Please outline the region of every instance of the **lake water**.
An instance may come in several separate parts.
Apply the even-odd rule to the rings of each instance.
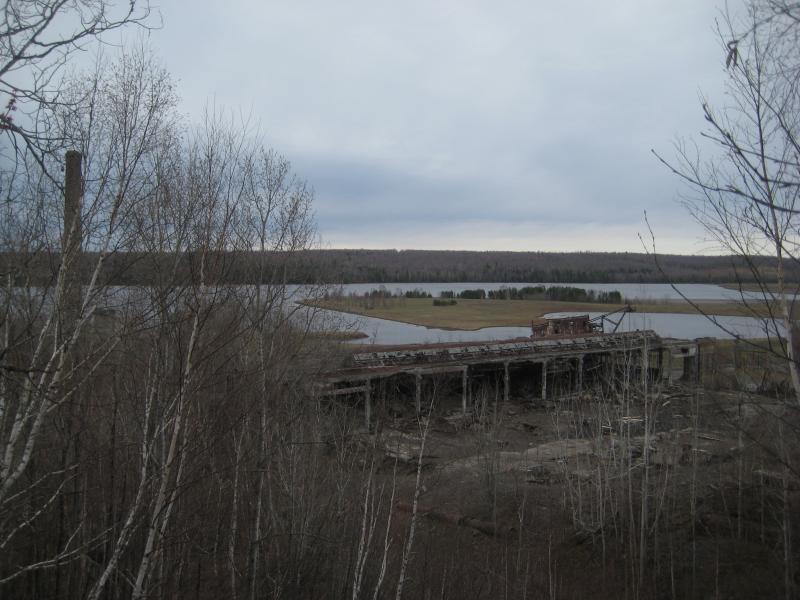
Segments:
[[[771,337],[783,332],[783,327],[779,325],[777,329],[775,324],[765,319],[736,316],[709,316],[693,314],[645,313],[627,313],[623,317],[618,329],[620,331],[653,330],[660,336],[687,339],[694,339],[700,337],[712,337],[722,339],[728,339],[738,336],[750,338],[762,338]],[[568,313],[553,313],[545,316],[550,317],[573,316],[586,313]],[[613,331],[614,324],[607,321],[603,325],[606,332]],[[599,317],[602,313],[589,313],[590,317]],[[616,321],[618,316],[611,317]]]
[[[495,340],[530,336],[530,327],[492,327],[472,331],[438,329],[369,317],[362,317],[334,311],[313,310],[314,321],[319,329],[347,329],[360,331],[370,336],[355,343],[401,344]],[[689,339],[701,337],[731,338],[735,335],[757,338],[766,337],[769,323],[764,320],[745,317],[721,316],[710,318],[700,315],[645,313],[632,313],[625,316],[619,328],[623,331],[650,329],[662,336]],[[619,290],[628,300],[661,300],[671,302],[682,302],[680,293],[695,301],[742,301],[737,291],[706,284],[680,284],[677,291],[667,284],[588,284],[576,283],[569,286],[600,291]],[[480,288],[485,290],[540,285],[564,285],[544,283],[484,283],[462,282],[458,283],[416,283],[383,285],[387,290],[400,293],[410,290],[421,289],[435,296],[446,290],[458,291]],[[112,307],[121,306],[134,300],[143,291],[136,288],[103,288],[100,306]],[[284,306],[293,305],[295,300],[309,296],[304,286],[289,286],[283,295]],[[349,284],[338,287],[342,294],[362,294],[379,288],[382,284]],[[296,317],[305,321],[312,316],[305,310],[298,310]],[[774,325],[770,334],[776,334]],[[25,291],[21,288],[17,291],[21,294]]]
[[[475,330],[449,330],[427,327],[371,317],[353,315],[334,311],[316,310],[318,318],[326,324],[324,328],[348,329],[365,333],[369,337],[353,341],[353,343],[397,344],[414,344],[446,342],[487,341],[530,336],[530,327],[492,327]],[[766,320],[747,317],[727,316],[708,317],[700,315],[650,313],[628,313],[623,318],[617,331],[654,330],[659,336],[686,339],[693,339],[701,337],[713,337],[721,339],[728,339],[738,336],[753,338],[762,338],[776,335],[775,326]],[[554,313],[546,316],[569,316],[587,313]],[[611,332],[615,325],[607,320],[604,324],[606,332]],[[593,317],[598,317],[603,313],[588,313]]]
[[[668,284],[592,284],[576,283],[570,284],[534,283],[485,283],[463,282],[459,283],[426,283],[382,284],[386,290],[396,293],[419,289],[437,296],[443,291],[461,292],[466,289],[498,289],[506,287],[565,285],[598,291],[618,291],[630,301],[640,300],[682,302],[681,294],[694,301],[741,301],[740,292],[709,284],[681,284],[676,286],[677,290]],[[775,326],[765,320],[748,317],[724,316],[707,317],[702,315],[650,313],[629,313],[622,318],[618,331],[654,330],[659,336],[686,339],[705,337],[727,339],[737,336],[760,338],[776,335]],[[320,311],[321,315],[338,320],[339,325],[368,334],[368,338],[353,343],[400,344],[472,341],[484,341],[530,336],[530,327],[494,327],[475,330],[448,330],[414,325],[371,317],[363,317],[330,311]],[[360,295],[381,287],[381,284],[349,284],[338,287],[341,293]],[[607,322],[605,326],[608,332],[614,325]],[[602,313],[591,313],[592,318]],[[587,313],[562,313],[565,315]],[[757,298],[755,293],[748,297]]]

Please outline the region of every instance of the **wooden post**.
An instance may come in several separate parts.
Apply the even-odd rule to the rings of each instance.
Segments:
[[[365,408],[365,423],[367,431],[370,431],[371,423],[371,382],[368,378],[365,382],[364,400]]]
[[[541,362],[542,368],[542,380],[541,397],[542,401],[547,399],[547,360]]]
[[[508,403],[510,394],[510,382],[509,363],[504,361],[504,403]]]
[[[421,394],[422,376],[421,372],[418,368],[415,372],[415,382],[416,386],[415,391],[415,403],[416,413],[418,417],[421,413]]]
[[[468,366],[464,366],[462,374],[462,413],[465,417],[467,413],[467,406],[468,384]]]
[[[577,362],[577,368],[576,391],[581,393],[583,386],[583,371],[584,355],[579,355]]]

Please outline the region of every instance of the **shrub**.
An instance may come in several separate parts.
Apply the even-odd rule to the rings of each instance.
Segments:
[[[433,306],[449,306],[456,305],[458,301],[453,298],[437,298],[433,299]]]
[[[462,299],[486,299],[486,293],[484,289],[475,289],[473,290],[465,290],[458,294],[458,297]]]

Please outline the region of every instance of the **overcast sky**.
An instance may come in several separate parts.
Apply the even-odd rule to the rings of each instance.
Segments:
[[[570,2],[340,1],[195,0],[161,5],[164,28],[151,33],[151,44],[178,81],[184,111],[194,120],[208,101],[251,116],[269,144],[290,159],[296,171],[316,188],[315,208],[320,236],[325,247],[532,250],[642,251],[638,235],[646,231],[642,214],[646,210],[657,233],[660,252],[697,253],[713,250],[677,201],[680,185],[651,154],[651,147],[671,157],[675,139],[696,137],[703,128],[699,94],[722,99],[724,55],[713,32],[719,8],[711,0],[574,0]]]

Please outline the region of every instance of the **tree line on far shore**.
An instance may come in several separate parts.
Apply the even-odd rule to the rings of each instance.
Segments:
[[[574,252],[570,253],[540,252],[405,250],[317,249],[304,251],[298,258],[305,279],[341,283],[427,283],[431,282],[524,283],[748,283],[756,281],[750,266],[757,267],[761,282],[773,282],[778,278],[775,257],[761,256],[739,257],[733,256],[659,255],[657,263],[650,253],[629,253]],[[783,266],[787,278],[800,281],[800,264],[786,262]],[[260,260],[256,255],[251,260]]]
[[[290,252],[265,252],[243,250],[219,252],[218,262],[225,265],[224,280],[232,284],[273,283],[276,274],[284,278],[287,259],[293,263],[289,284],[323,283],[428,283],[432,282],[519,283],[752,283],[756,280],[742,258],[730,256],[691,256],[663,255],[658,257],[658,267],[650,254],[627,253],[471,252],[467,251],[385,250],[326,250],[306,249]],[[106,258],[101,277],[109,285],[146,285],[151,283],[159,256],[146,252],[118,252]],[[60,262],[58,254],[38,253],[31,255],[15,252],[0,252],[0,267],[7,266],[3,271],[22,272],[42,285],[53,279]],[[176,274],[188,280],[196,273],[199,257],[187,252],[182,257],[165,256],[162,261],[176,268]],[[775,282],[777,277],[774,258],[757,256],[748,258],[758,265],[762,282]],[[82,258],[84,275],[88,279],[97,256],[89,247]],[[787,263],[783,266],[787,280],[800,280],[800,264]]]
[[[598,291],[568,286],[541,286],[509,287],[504,286],[496,289],[487,290],[483,288],[467,289],[457,292],[450,290],[442,290],[436,299],[429,291],[418,288],[404,291],[400,289],[393,291],[383,286],[368,291],[362,294],[351,293],[348,297],[370,300],[380,299],[401,298],[411,299],[416,298],[428,299],[433,298],[436,305],[452,305],[456,299],[523,300],[539,300],[619,304],[623,301],[622,294],[618,290],[606,291]],[[331,294],[326,294],[326,298],[335,298],[343,296],[339,291]],[[447,302],[436,302],[443,300]]]

